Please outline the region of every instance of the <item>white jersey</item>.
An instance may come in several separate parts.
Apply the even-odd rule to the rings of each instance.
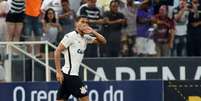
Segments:
[[[81,36],[78,32],[74,31],[72,32],[71,32],[65,35],[63,39],[62,38],[61,42],[65,47],[66,49],[62,52],[64,53],[65,63],[63,67],[62,66],[62,71],[66,74],[70,75],[74,75],[78,76],[79,74],[79,68],[83,58],[85,49],[86,49],[88,43],[92,43],[95,39],[96,38],[91,36],[87,34],[86,34],[83,36]]]

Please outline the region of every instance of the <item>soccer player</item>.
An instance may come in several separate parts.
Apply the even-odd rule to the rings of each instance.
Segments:
[[[84,55],[84,52],[86,48],[87,44],[106,44],[106,39],[100,34],[90,27],[89,27],[87,18],[83,17],[84,16],[80,16],[75,19],[75,31],[73,31],[65,35],[63,39],[61,41],[56,49],[55,54],[55,55],[56,77],[60,84],[60,88],[58,90],[57,97],[57,101],[63,101],[68,99],[68,98],[71,94],[82,101],[89,101],[86,86],[84,85],[79,77],[79,68]],[[62,52],[64,53],[65,63],[61,70],[61,64],[60,57]]]

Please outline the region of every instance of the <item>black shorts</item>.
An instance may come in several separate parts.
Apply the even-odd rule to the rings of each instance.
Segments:
[[[20,13],[15,13],[9,12],[6,17],[6,22],[18,23],[22,23],[24,19],[24,12]]]
[[[70,95],[72,94],[74,97],[79,98],[86,96],[88,96],[87,89],[87,88],[79,77],[80,76],[70,76],[66,74],[62,74],[64,75],[64,80],[62,84],[60,86],[57,93],[57,100],[67,100]]]

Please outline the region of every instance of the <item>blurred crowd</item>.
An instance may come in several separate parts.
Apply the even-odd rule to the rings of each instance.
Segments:
[[[90,26],[104,35],[107,40],[107,45],[103,46],[99,46],[89,45],[86,51],[85,57],[141,57],[148,56],[152,57],[173,56],[201,56],[201,8],[198,0],[179,0],[178,5],[171,5],[164,0],[92,0],[78,0],[78,9],[71,4],[71,0],[0,0],[0,41],[48,41],[57,46],[63,36],[74,29],[74,19],[78,16],[87,16]],[[43,57],[45,46],[43,45],[39,45],[35,47],[35,56],[39,57]],[[54,48],[49,48],[49,52],[50,57],[53,57]],[[14,56],[18,53],[14,51]]]

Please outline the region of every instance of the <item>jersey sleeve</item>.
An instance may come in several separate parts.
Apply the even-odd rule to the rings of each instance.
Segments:
[[[93,42],[96,38],[89,35],[85,35],[84,37],[87,43],[89,44],[93,43]]]
[[[73,43],[73,40],[71,36],[69,35],[65,35],[63,39],[62,39],[60,43],[62,43],[66,49],[68,47]]]

